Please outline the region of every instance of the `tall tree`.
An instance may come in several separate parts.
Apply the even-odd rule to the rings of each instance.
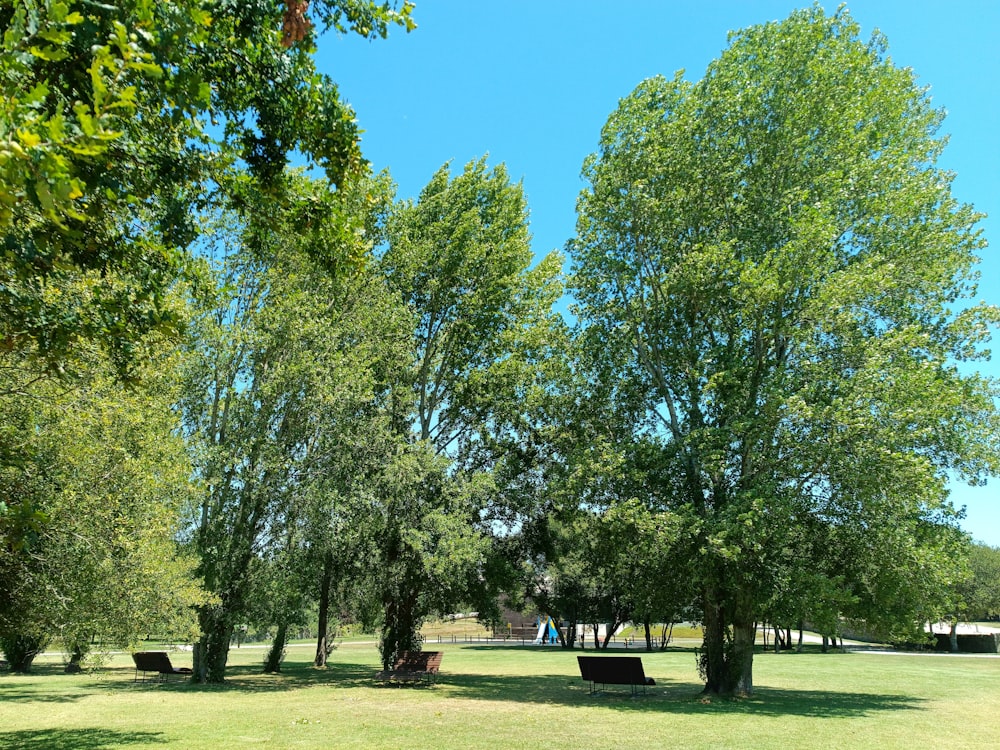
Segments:
[[[426,474],[424,485],[397,481],[386,510],[386,544],[379,549],[388,570],[401,562],[408,572],[395,581],[409,581],[404,590],[385,589],[382,661],[391,665],[397,652],[417,642],[419,626],[431,603],[452,606],[473,593],[486,590],[482,579],[484,512],[497,496],[494,469],[515,434],[523,436],[530,426],[523,423],[524,400],[538,384],[538,364],[546,345],[544,332],[551,323],[552,304],[559,295],[559,257],[551,255],[532,268],[527,209],[521,185],[512,184],[503,165],[489,170],[484,159],[467,164],[462,173],[453,177],[447,164],[436,173],[415,202],[403,202],[391,215],[382,267],[391,288],[399,294],[415,318],[412,345],[413,366],[397,380],[399,397],[393,421],[402,440],[414,444],[400,453],[403,460]],[[436,561],[449,544],[456,545],[455,560],[465,563],[452,582],[444,586]],[[416,539],[406,529],[417,518],[434,524]]]
[[[806,568],[816,561],[782,555],[791,536],[813,529],[841,537],[834,549],[865,552],[866,575],[851,580],[853,598],[869,604],[865,618],[884,607],[900,622],[919,615],[895,594],[922,584],[905,566],[917,558],[928,567],[951,564],[933,529],[957,524],[944,488],[949,470],[975,479],[996,469],[997,428],[992,383],[960,372],[954,362],[976,359],[998,311],[966,304],[974,291],[976,252],[984,247],[973,208],[957,204],[950,194],[951,176],[934,166],[945,141],[936,135],[943,118],[909,70],[894,67],[878,33],[866,44],[845,9],[829,17],[817,6],[776,22],[739,31],[697,84],[654,77],[621,101],[602,132],[600,149],[583,167],[589,186],[580,196],[577,238],[571,245],[580,324],[611,343],[608,352],[623,352],[657,426],[655,433],[681,482],[672,502],[692,518],[705,629],[704,674],[708,693],[751,693],[754,623],[787,565]]]
[[[219,601],[200,610],[202,634],[195,653],[195,679],[212,682],[223,680],[232,628],[252,607],[251,596],[271,554],[297,535],[296,527],[335,453],[329,449],[342,422],[350,422],[373,397],[372,364],[379,356],[373,344],[392,329],[375,294],[365,293],[363,217],[354,200],[367,205],[366,190],[332,192],[321,182],[288,176],[288,202],[275,202],[254,190],[254,181],[232,187],[241,214],[229,213],[218,237],[218,296],[199,318],[186,369],[184,409],[186,430],[206,492],[192,519],[204,583]]]

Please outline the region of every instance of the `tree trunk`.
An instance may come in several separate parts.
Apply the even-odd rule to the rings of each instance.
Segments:
[[[749,696],[753,693],[752,669],[756,629],[754,622],[748,618],[744,618],[742,623],[734,623],[733,630],[733,653],[728,672],[729,678],[729,684],[726,693],[741,696]]]
[[[649,618],[644,620],[644,632],[646,644],[646,649],[649,653],[653,651],[652,635],[651,628],[651,623]]]
[[[704,621],[703,625],[704,635],[700,663],[700,672],[705,681],[704,694],[721,694],[725,692],[726,654],[726,628],[723,618],[723,612],[714,586],[707,585],[703,594]]]
[[[320,592],[318,608],[317,639],[317,644],[314,662],[315,667],[325,667],[331,648],[328,641],[329,635],[329,611],[330,589],[332,583],[333,569],[333,556],[328,551],[324,557],[322,574],[320,584]]]
[[[609,623],[606,632],[602,647],[603,649],[607,649],[612,638],[620,626],[624,624],[624,622],[614,621]]]
[[[559,628],[561,646],[571,649],[575,647],[577,624],[575,620],[567,620],[567,624],[564,633],[562,628]]]
[[[70,659],[65,668],[65,673],[70,674],[80,673],[82,671],[81,662],[89,649],[89,646],[78,644],[73,647]]]
[[[951,653],[958,653],[957,627],[958,623],[956,619],[951,624],[949,636],[950,649]]]
[[[401,586],[397,596],[389,596],[384,601],[385,617],[380,640],[380,647],[383,669],[390,670],[401,652],[419,650],[422,641],[419,631],[420,621],[416,614],[416,605],[419,594],[415,591],[406,591],[406,586]]]
[[[264,673],[276,673],[280,672],[281,663],[285,654],[285,647],[287,643],[288,635],[288,624],[283,622],[279,624],[270,649],[265,660],[264,669]]]
[[[797,652],[801,653],[803,648],[804,634],[804,623],[800,621],[798,627],[798,637]]]
[[[665,651],[672,638],[672,630],[674,626],[674,622],[670,622],[663,625],[661,632],[659,647],[661,651]]]
[[[704,638],[701,659],[701,668],[706,685],[703,692],[707,694],[747,696],[753,693],[752,666],[756,630],[747,596],[738,594],[740,605],[733,614],[731,623],[726,621],[727,610],[719,602],[717,589],[709,584],[704,592]]]
[[[223,604],[201,610],[199,617],[202,635],[194,647],[193,662],[193,680],[202,683],[224,683],[228,653],[233,632],[233,625],[227,618]]]

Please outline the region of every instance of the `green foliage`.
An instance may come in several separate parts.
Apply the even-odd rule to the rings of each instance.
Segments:
[[[998,311],[968,302],[974,292],[976,253],[984,246],[972,207],[959,205],[950,194],[950,176],[933,166],[944,142],[935,136],[942,117],[909,71],[892,66],[879,35],[864,44],[846,10],[829,17],[818,6],[777,22],[741,30],[699,83],[650,78],[623,100],[602,131],[600,150],[583,167],[590,186],[579,198],[578,238],[571,245],[582,338],[604,343],[605,371],[625,373],[625,392],[640,396],[650,440],[659,443],[677,479],[671,505],[689,510],[704,601],[709,690],[747,693],[752,687],[746,635],[765,602],[783,585],[808,589],[798,570],[821,570],[849,616],[901,626],[947,604],[944,585],[951,576],[950,531],[958,522],[943,490],[949,470],[976,479],[996,470],[997,427],[993,383],[960,373],[954,362],[978,358]]]
[[[321,554],[330,546],[339,510],[329,502],[343,495],[354,446],[374,413],[376,421],[381,394],[375,374],[395,369],[394,331],[405,319],[362,263],[371,242],[369,209],[379,206],[377,182],[357,187],[360,197],[345,190],[334,193],[325,186],[300,176],[286,175],[280,202],[255,190],[251,180],[230,185],[236,210],[224,214],[207,252],[217,269],[216,295],[195,320],[190,352],[184,364],[183,412],[188,443],[205,490],[198,504],[189,510],[202,576],[220,601],[201,610],[202,635],[195,662],[199,680],[222,681],[233,625],[269,610],[257,597],[273,594],[280,581],[291,582],[288,566],[303,558],[298,547],[308,543]],[[287,625],[305,588],[300,579],[287,593],[289,611],[280,616]]]
[[[146,371],[144,388],[125,389],[97,359],[86,381],[70,391],[49,383],[36,384],[19,399],[0,398],[0,423],[4,445],[15,455],[0,462],[1,493],[16,504],[0,513],[0,526],[6,534],[5,553],[0,559],[0,636],[6,639],[48,641],[57,637],[67,652],[94,639],[109,646],[127,647],[151,632],[182,639],[191,637],[193,622],[191,606],[205,599],[192,574],[193,562],[178,550],[174,541],[180,507],[188,500],[190,471],[170,407],[173,395],[166,375],[174,362],[161,353],[156,371]],[[19,369],[6,361],[8,375]]]
[[[381,262],[388,279],[417,317],[413,346],[417,362],[413,378],[415,430],[420,439],[432,441],[436,451],[468,459],[493,422],[520,409],[516,402],[531,384],[533,361],[545,347],[544,335],[551,307],[560,294],[558,256],[547,256],[533,270],[528,229],[528,211],[521,186],[512,184],[502,164],[488,172],[485,160],[468,163],[461,174],[452,178],[447,164],[437,171],[415,204],[405,203],[395,209],[388,225],[389,246]]]
[[[546,333],[555,329],[551,306],[560,293],[558,257],[549,256],[532,269],[525,199],[520,185],[512,185],[503,166],[488,170],[484,159],[467,164],[462,173],[452,177],[447,164],[436,173],[415,202],[398,204],[387,221],[388,246],[379,264],[391,288],[408,307],[415,323],[409,345],[413,364],[393,377],[394,399],[391,419],[399,446],[388,464],[380,512],[384,525],[377,536],[376,559],[384,572],[374,596],[381,604],[383,664],[392,664],[395,654],[419,644],[419,627],[425,615],[471,601],[495,601],[494,561],[486,544],[491,514],[507,504],[500,482],[514,474],[504,462],[530,441],[539,393],[545,388],[542,363],[550,352]],[[399,475],[401,464],[413,467]]]
[[[957,582],[957,601],[956,613],[967,619],[974,620],[984,620],[993,618],[1000,613],[1000,549],[981,543],[971,543],[967,551],[968,569],[967,575]]]
[[[325,170],[332,183],[342,186],[364,173],[353,112],[340,100],[335,83],[315,71],[311,33],[289,48],[282,44],[279,30],[288,10],[284,2],[206,3],[201,0],[116,0],[112,2],[16,0],[0,6],[0,236],[3,250],[0,277],[0,345],[38,358],[40,366],[59,372],[74,348],[92,340],[103,343],[123,376],[144,355],[143,338],[152,331],[177,332],[183,320],[167,294],[187,265],[186,251],[198,235],[197,217],[234,164],[247,164],[265,188],[282,173],[289,151],[297,150]],[[412,28],[411,5],[347,0],[314,3],[313,15],[325,24],[371,36],[384,36],[392,24]]]

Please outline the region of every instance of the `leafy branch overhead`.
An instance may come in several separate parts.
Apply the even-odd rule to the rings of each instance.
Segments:
[[[323,169],[335,187],[362,176],[367,168],[358,146],[358,131],[353,111],[341,100],[335,82],[315,69],[311,35],[287,49],[281,42],[281,26],[288,8],[278,0],[250,3],[157,2],[146,0],[107,2],[21,0],[0,6],[0,234],[5,252],[0,302],[3,315],[0,339],[6,347],[33,349],[50,368],[59,369],[80,340],[103,340],[126,371],[145,332],[177,330],[181,321],[163,294],[187,265],[186,251],[198,235],[198,219],[226,172],[245,163],[266,189],[285,168],[289,153],[296,150]],[[313,3],[309,13],[321,26],[384,37],[393,24],[413,29],[412,6],[349,0]],[[98,276],[92,295],[73,295],[66,289],[90,272]],[[59,290],[61,306],[42,287]]]

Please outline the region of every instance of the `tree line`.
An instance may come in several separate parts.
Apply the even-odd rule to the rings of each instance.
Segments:
[[[194,643],[194,680],[224,681],[229,647],[241,623],[266,624],[275,635],[264,668],[279,671],[288,635],[316,616],[316,666],[326,664],[334,625],[345,617],[377,630],[383,663],[419,646],[426,617],[466,608],[497,615],[500,597],[533,604],[569,623],[562,640],[571,648],[577,624],[641,622],[652,649],[654,624],[691,620],[704,626],[701,668],[707,692],[750,694],[755,633],[761,622],[788,630],[805,622],[834,637],[850,624],[899,641],[920,638],[925,621],[994,613],[992,548],[971,544],[946,493],[949,475],[980,482],[997,470],[996,384],[958,365],[983,358],[997,309],[973,302],[977,256],[985,247],[975,210],[950,196],[951,176],[937,167],[942,116],[908,71],[893,66],[879,34],[864,42],[846,9],[827,16],[818,6],[736,34],[701,80],[650,78],[618,103],[585,165],[576,232],[562,254],[533,255],[525,193],[500,164],[442,165],[416,199],[397,200],[390,174],[372,174],[359,150],[353,114],[311,58],[318,31],[330,28],[374,38],[414,26],[411,5],[352,0],[204,5],[193,1],[21,2],[0,7],[4,116],[0,128],[0,343],[0,647],[19,670],[54,640],[78,663],[95,642],[126,647],[149,635]],[[290,166],[293,150],[325,174]]]

